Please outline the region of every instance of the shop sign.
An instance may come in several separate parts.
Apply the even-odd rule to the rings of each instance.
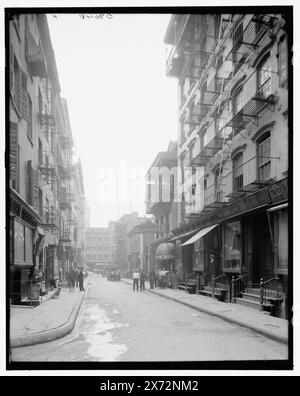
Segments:
[[[287,179],[285,179],[278,182],[268,186],[268,190],[270,198],[272,202],[273,203],[283,201],[288,199],[288,190]]]
[[[150,223],[145,223],[137,225],[136,225],[130,233],[141,234],[151,234],[156,233],[160,231],[160,227],[157,224],[149,222]]]

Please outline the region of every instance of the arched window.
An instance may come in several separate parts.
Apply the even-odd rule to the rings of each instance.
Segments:
[[[222,165],[220,165],[215,172],[215,201],[218,202],[222,202],[223,193],[222,189],[222,185],[221,181],[223,176],[223,169]]]
[[[243,187],[243,152],[239,152],[233,159],[233,190],[234,192],[237,191]]]
[[[264,182],[269,180],[271,176],[271,136],[270,131],[266,131],[257,141],[257,163],[258,181],[260,182]]]
[[[268,52],[262,59],[258,65],[257,70],[257,87],[260,93],[264,95],[265,96],[267,96],[271,94],[271,62],[270,53]]]
[[[205,128],[201,131],[200,138],[200,148],[201,150],[204,149],[204,148],[207,144],[208,143],[207,138],[208,140],[207,132],[207,128]]]

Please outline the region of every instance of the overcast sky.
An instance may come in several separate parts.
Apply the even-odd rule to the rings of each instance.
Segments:
[[[57,64],[61,88],[61,95],[67,99],[76,152],[82,163],[86,197],[90,207],[91,217],[91,226],[106,226],[109,220],[116,220],[119,216],[132,210],[144,215],[144,181],[134,188],[126,182],[126,166],[130,177],[135,173],[135,181],[140,180],[151,164],[158,152],[166,150],[170,140],[177,140],[177,83],[175,79],[167,78],[165,70],[165,47],[163,40],[171,15],[139,14],[113,14],[111,17],[83,19],[77,14],[59,15],[48,15],[49,27]],[[111,190],[116,177],[104,178],[104,174],[111,174],[110,169],[121,169],[119,187]],[[136,192],[133,197],[132,191]]]

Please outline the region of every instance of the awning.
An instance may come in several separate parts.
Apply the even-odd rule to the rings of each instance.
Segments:
[[[267,208],[268,212],[272,212],[280,210],[282,210],[288,207],[288,203],[286,203],[284,204],[278,205],[274,207],[268,209]]]
[[[180,246],[183,246],[188,245],[193,243],[200,239],[201,238],[213,229],[219,225],[217,224],[210,226],[202,229],[195,235],[187,241]]]
[[[175,256],[175,245],[172,243],[161,243],[157,248],[155,255],[156,258],[162,260],[173,259]]]
[[[183,233],[173,237],[173,238],[170,239],[170,241],[175,241],[175,240],[183,238],[192,234],[198,231],[194,229],[194,230]]]

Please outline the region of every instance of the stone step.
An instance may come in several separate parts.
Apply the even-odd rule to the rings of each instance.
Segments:
[[[260,295],[254,294],[247,292],[246,292],[242,294],[242,298],[260,303]]]
[[[246,287],[245,292],[253,295],[258,295],[259,297],[260,293],[260,289],[258,288],[257,288]]]
[[[236,302],[239,304],[250,307],[251,308],[259,309],[260,311],[260,305],[259,301],[250,300],[246,298],[236,298]],[[267,310],[271,310],[271,309],[273,306],[273,304],[269,303],[264,303],[264,309]]]
[[[259,309],[260,307],[259,301],[255,301],[247,299],[242,297],[238,297],[237,299],[236,297],[236,303],[252,308]]]

